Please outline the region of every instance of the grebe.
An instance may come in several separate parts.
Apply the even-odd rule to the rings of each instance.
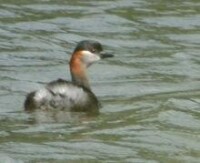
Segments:
[[[49,83],[43,88],[39,90],[29,93],[26,98],[24,105],[26,111],[33,111],[37,109],[44,110],[67,110],[71,111],[90,112],[94,112],[94,113],[98,112],[100,105],[96,96],[91,90],[86,74],[86,69],[94,62],[104,58],[113,57],[113,55],[108,53],[103,52],[102,46],[99,42],[91,40],[85,40],[78,43],[73,53],[69,63],[72,80],[72,82],[61,79],[56,80]]]

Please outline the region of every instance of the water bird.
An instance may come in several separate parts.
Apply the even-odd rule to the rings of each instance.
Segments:
[[[103,51],[102,45],[98,41],[90,40],[83,40],[78,43],[75,49],[72,54],[69,64],[71,76],[72,81],[67,81],[63,79],[54,80],[49,83],[44,87],[38,90],[32,92],[27,95],[24,103],[24,107],[26,111],[33,111],[38,109],[43,110],[64,110],[78,112],[82,112],[97,113],[99,112],[100,104],[97,98],[91,89],[86,73],[86,69],[93,63],[101,59],[113,57],[113,54]]]

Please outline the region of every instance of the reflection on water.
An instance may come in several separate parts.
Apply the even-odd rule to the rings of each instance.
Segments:
[[[3,162],[113,162],[148,162],[152,163],[165,162],[200,162],[200,122],[199,118],[200,98],[200,69],[199,46],[200,36],[199,32],[200,24],[199,2],[192,0],[186,2],[174,1],[120,0],[110,1],[53,1],[49,0],[41,1],[9,1],[1,0],[0,11],[0,50],[0,148],[0,157]],[[88,116],[84,114],[60,112],[37,112],[28,114],[23,111],[23,102],[27,93],[41,87],[49,81],[59,78],[71,79],[67,65],[72,51],[77,42],[84,39],[94,39],[100,41],[107,50],[115,51],[115,59],[99,62],[88,70],[93,90],[102,102],[103,107],[99,116]]]

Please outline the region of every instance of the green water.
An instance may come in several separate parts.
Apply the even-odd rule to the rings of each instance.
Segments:
[[[200,163],[200,51],[200,2],[196,0],[184,1],[126,0],[82,1],[25,0],[14,1],[8,0],[0,0],[0,110],[0,162],[4,163],[11,162],[21,163],[28,162],[102,162],[109,163],[113,162],[154,163]],[[71,54],[77,42],[86,39],[95,39],[102,43],[105,49],[115,53],[115,58],[99,62],[91,67],[88,73],[93,90],[103,105],[98,117],[89,117],[83,114],[77,114],[62,112],[36,112],[32,114],[28,114],[23,111],[23,104],[26,94],[31,91],[41,88],[45,83],[58,78],[70,79],[68,63]]]

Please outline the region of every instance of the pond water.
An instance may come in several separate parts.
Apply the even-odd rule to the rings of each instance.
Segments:
[[[73,1],[67,0],[63,1],[43,0],[0,0],[0,105],[0,162],[12,162],[16,163],[31,162],[114,162],[153,163],[165,162],[176,163],[200,163],[200,45],[200,2],[196,0],[183,1],[141,0],[123,0],[83,1],[79,0]],[[37,112],[30,114],[24,113],[23,104],[26,94],[31,91],[41,88],[44,84],[57,78],[70,79],[68,64],[71,53],[78,42],[85,39],[92,39],[100,41],[106,50],[115,52],[115,57],[107,60],[98,62],[89,69],[90,82],[93,90],[103,105],[99,116],[89,117],[83,114],[60,112]]]

